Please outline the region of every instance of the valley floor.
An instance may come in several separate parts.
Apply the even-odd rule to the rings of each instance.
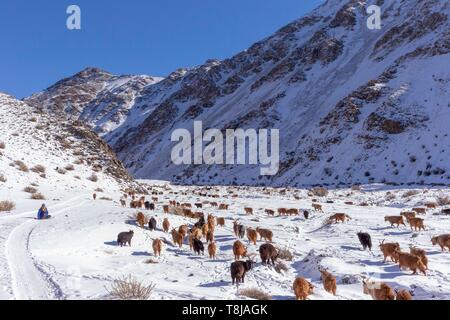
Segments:
[[[435,199],[438,195],[449,195],[449,190],[423,189],[409,197],[401,197],[407,190],[389,190],[384,186],[367,186],[361,191],[341,189],[331,191],[326,199],[335,202],[327,204],[322,198],[324,213],[316,213],[311,210],[311,199],[305,190],[296,191],[301,200],[296,200],[290,195],[267,195],[256,189],[240,190],[238,198],[221,198],[213,201],[230,204],[229,211],[219,211],[208,206],[202,212],[227,218],[225,227],[216,227],[216,240],[219,250],[217,261],[204,256],[197,256],[189,250],[187,243],[180,249],[172,245],[171,236],[161,231],[162,219],[168,217],[173,227],[195,222],[186,218],[162,213],[162,205],[171,200],[194,203],[208,199],[195,196],[161,195],[155,212],[144,212],[157,218],[159,231],[153,232],[138,228],[130,218],[137,210],[119,207],[119,194],[104,194],[117,201],[92,200],[91,194],[60,194],[60,200],[48,202],[52,220],[36,221],[36,202],[18,201],[18,209],[9,214],[0,214],[0,299],[109,299],[108,289],[114,279],[130,275],[147,284],[155,283],[152,299],[246,299],[239,295],[239,290],[246,288],[259,288],[276,299],[294,299],[292,284],[296,276],[302,276],[312,281],[316,288],[310,299],[371,299],[362,293],[362,277],[388,282],[393,288],[414,290],[415,299],[450,299],[450,253],[432,245],[430,240],[432,236],[450,232],[450,217],[437,214],[439,210],[430,210],[425,217],[426,231],[414,233],[408,227],[392,228],[384,221],[384,215],[397,215],[402,211]],[[258,254],[256,267],[248,273],[245,283],[238,289],[231,284],[229,266],[234,261],[232,247],[235,240],[232,224],[235,218],[247,227],[264,227],[274,231],[274,243],[278,248],[290,250],[294,256],[293,261],[283,261],[288,270],[279,273],[272,267],[262,265]],[[414,245],[426,250],[429,258],[429,275],[412,275],[410,271],[400,271],[398,266],[390,262],[384,263],[378,245],[384,239],[388,242],[399,242],[404,252],[409,250],[409,246]],[[312,213],[309,220],[300,217],[268,217],[263,210],[267,208],[276,209],[280,207],[307,209]],[[320,281],[319,266],[327,269],[337,277],[338,287],[336,298],[325,292]],[[373,254],[362,250],[356,235],[359,231],[370,232],[374,245]],[[120,248],[116,245],[117,233],[134,229],[135,235],[131,247]],[[336,212],[346,212],[353,219],[344,224],[324,225],[324,219]],[[166,239],[165,250],[160,258],[153,256],[151,243],[154,238]],[[250,217],[245,215],[243,207],[254,207],[255,215]],[[257,253],[258,248],[245,241],[250,253]],[[189,191],[195,188],[172,187],[173,191]],[[385,200],[388,191],[396,195],[396,199]],[[227,195],[226,188],[221,188],[221,195]],[[365,201],[370,206],[358,206]],[[352,200],[356,205],[345,205]],[[157,263],[145,263],[150,259]]]

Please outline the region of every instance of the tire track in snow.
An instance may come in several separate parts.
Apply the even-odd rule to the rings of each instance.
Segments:
[[[30,252],[29,247],[30,238],[33,231],[36,228],[38,221],[33,219],[22,223],[11,231],[6,243],[5,255],[9,266],[12,283],[12,289],[16,300],[48,300],[63,299],[63,294],[58,286],[52,280],[50,276],[44,272],[41,268],[37,266]],[[79,196],[53,207],[58,207],[62,205],[69,204],[78,201],[77,205],[69,206],[51,214],[54,216],[83,205],[88,201],[79,202]],[[16,217],[23,217],[29,213],[16,215]],[[39,223],[45,223],[45,221],[39,221]]]

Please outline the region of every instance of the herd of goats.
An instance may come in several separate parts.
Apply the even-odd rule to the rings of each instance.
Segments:
[[[217,248],[214,235],[216,226],[224,227],[226,222],[224,217],[216,217],[210,214],[206,218],[203,212],[193,211],[193,207],[200,210],[207,206],[220,210],[228,210],[228,205],[210,201],[192,204],[169,201],[168,205],[162,205],[163,212],[168,216],[162,222],[163,232],[171,234],[174,246],[182,247],[186,237],[191,250],[198,254],[204,254],[205,248],[202,238],[206,240],[209,257],[215,260],[217,252]],[[246,275],[255,265],[254,255],[247,255],[247,247],[240,241],[246,237],[250,243],[256,245],[258,238],[267,242],[259,247],[260,258],[263,264],[275,265],[281,251],[272,244],[274,234],[271,230],[260,228],[246,228],[236,220],[232,223],[234,232],[237,239],[232,247],[235,260],[230,267],[231,276],[233,285],[243,283]],[[428,261],[426,251],[412,246],[409,252],[402,252],[399,243],[388,243],[384,241],[378,246],[384,257],[384,263],[388,258],[393,262],[398,263],[401,270],[409,268],[415,275],[419,271],[425,275],[428,268]],[[363,281],[363,292],[376,300],[412,300],[412,292],[405,290],[395,290],[385,283],[372,281]],[[398,216],[386,216],[384,220],[394,226],[406,225],[405,221],[410,225],[411,229],[416,231],[425,230],[424,219],[416,216],[426,214],[427,209],[437,209],[437,203],[427,203],[426,207],[414,208],[410,211],[403,212]],[[133,191],[126,191],[120,201],[122,207],[127,207],[127,199],[131,198],[129,206],[134,209],[144,209],[154,211],[159,200],[158,195],[164,195],[163,191],[152,191],[152,202],[146,200],[145,196],[138,198]],[[293,289],[297,300],[304,300],[313,293],[314,286],[304,278],[298,276],[293,283]],[[157,230],[157,219],[147,216],[142,212],[138,212],[133,218],[142,229],[147,225],[150,231]],[[320,270],[324,290],[336,296],[336,278],[326,270]],[[189,218],[196,222],[189,226],[183,225],[177,228],[172,228],[169,219],[170,214]],[[450,234],[444,234],[431,238],[432,245],[439,245],[443,252],[447,247],[450,251]],[[306,210],[279,208],[276,213],[281,216],[290,215],[296,216],[302,213],[307,220],[311,213]],[[119,246],[130,245],[135,232],[130,231],[118,234],[117,242]],[[346,214],[338,213],[331,216],[326,220],[325,224],[344,223],[352,218]],[[361,232],[357,235],[364,250],[372,250],[372,242],[370,234]],[[155,256],[160,256],[163,246],[163,241],[155,238],[152,245]],[[213,189],[206,189],[193,194],[200,196],[214,198],[220,198],[218,194],[207,193]],[[323,212],[322,205],[318,204],[316,199],[312,199],[312,211]],[[244,208],[245,215],[253,215],[254,208]],[[275,210],[266,209],[265,213],[270,216],[276,216]],[[441,209],[443,214],[450,215],[450,209]],[[171,191],[172,196],[180,193]],[[233,192],[229,192],[234,197],[238,197]],[[181,195],[189,195],[185,192],[180,192]],[[245,256],[248,260],[242,261]]]

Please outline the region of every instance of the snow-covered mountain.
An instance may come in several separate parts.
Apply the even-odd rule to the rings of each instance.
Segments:
[[[80,193],[86,194],[101,189],[105,192],[118,192],[127,188],[142,189],[130,176],[122,164],[116,157],[114,151],[93,131],[78,121],[69,121],[50,115],[32,107],[5,94],[0,93],[0,123],[2,130],[0,138],[0,189],[2,197],[1,201],[7,200],[14,201],[21,199],[20,205],[35,201],[37,207],[44,201],[52,202],[56,199],[61,200],[61,194],[72,195]],[[102,191],[97,191],[101,198]]]
[[[162,80],[142,77],[116,77],[96,69],[89,69],[25,100],[28,104],[41,105],[50,110],[62,110],[89,123],[111,145],[130,172],[137,177],[169,180],[187,184],[220,184],[285,185],[359,183],[376,182],[450,184],[450,130],[448,124],[450,117],[450,71],[448,62],[450,57],[450,3],[445,0],[397,0],[355,1],[329,0],[308,15],[282,28],[273,35],[231,58],[223,61],[211,60],[195,68],[178,70]],[[171,133],[178,128],[193,129],[193,120],[202,120],[205,128],[280,128],[280,172],[274,177],[261,177],[258,166],[176,166],[171,161]],[[382,30],[367,29],[367,6],[374,3],[382,7]]]

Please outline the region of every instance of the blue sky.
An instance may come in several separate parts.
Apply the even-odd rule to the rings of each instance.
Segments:
[[[60,0],[0,0],[0,90],[21,98],[43,89],[63,78],[90,66],[100,67],[116,74],[147,74],[157,76],[165,76],[179,67],[188,67],[198,65],[211,58],[223,59],[231,56],[247,48],[253,43],[271,34],[281,27],[305,14],[320,4],[323,0],[141,0],[74,0],[70,1]],[[69,31],[66,27],[66,8],[72,4],[80,5],[82,16],[82,31]]]

